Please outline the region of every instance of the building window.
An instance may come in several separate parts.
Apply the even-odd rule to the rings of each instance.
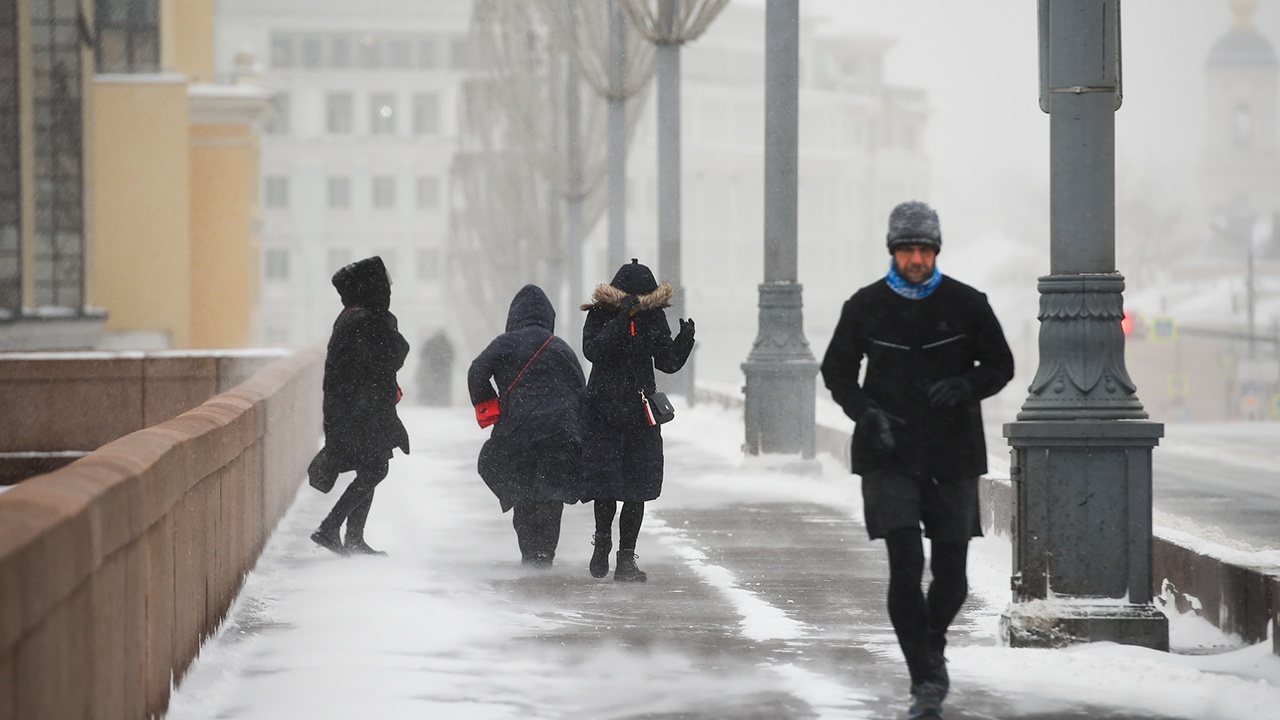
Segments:
[[[373,178],[372,195],[373,207],[380,209],[389,209],[395,207],[395,178],[391,176],[377,176]]]
[[[418,136],[439,134],[439,100],[436,94],[422,94],[414,96],[414,133]]]
[[[1250,107],[1244,104],[1239,104],[1232,111],[1232,135],[1233,145],[1238,148],[1247,148],[1252,144],[1253,128],[1252,115]]]
[[[417,67],[425,69],[432,69],[437,68],[439,64],[438,57],[438,47],[435,38],[423,38],[418,41],[417,48]]]
[[[354,99],[351,93],[335,93],[327,95],[326,104],[327,131],[332,134],[349,134],[353,132]]]
[[[370,133],[376,135],[394,134],[396,129],[395,124],[395,95],[388,93],[375,93],[370,96]]]
[[[264,252],[264,260],[263,265],[265,280],[273,282],[287,281],[290,273],[290,254],[288,248],[267,248]]]
[[[290,35],[273,34],[270,43],[270,61],[273,68],[287,69],[296,67],[297,63],[295,38]]]
[[[440,183],[438,178],[434,176],[418,176],[417,181],[416,194],[417,206],[419,209],[432,210],[439,208]]]
[[[301,38],[301,63],[304,68],[311,69],[317,69],[323,67],[323,40],[320,36],[312,35],[308,35]]]
[[[264,203],[267,208],[280,209],[288,207],[289,201],[289,181],[287,176],[273,175],[265,177],[264,186]]]
[[[0,63],[0,308],[15,311],[22,305],[21,253],[19,242],[20,212],[20,162],[18,68],[15,62]],[[2,3],[0,7],[0,58],[17,58],[16,6],[12,3]]]
[[[382,41],[374,36],[368,35],[361,37],[357,47],[357,66],[364,69],[376,69],[382,65]]]
[[[349,177],[343,176],[329,176],[327,183],[327,204],[330,209],[346,209],[350,207],[351,195],[351,181]]]
[[[81,37],[79,3],[62,0],[31,0],[34,140],[34,196],[35,292],[37,305],[80,309],[83,305],[84,212],[83,140],[82,107]]]
[[[408,39],[399,38],[386,41],[385,48],[385,56],[387,67],[402,69],[411,67],[412,63],[412,46]]]
[[[278,135],[288,133],[290,129],[290,95],[282,92],[274,95],[272,99],[272,111],[264,125],[265,132]]]
[[[417,276],[419,280],[426,281],[434,281],[439,279],[440,275],[440,252],[438,248],[420,248],[417,252]]]
[[[341,269],[352,262],[352,251],[348,248],[330,248],[327,253],[327,264],[328,274],[331,276],[336,273]]]
[[[104,73],[153,73],[159,70],[158,0],[97,0],[95,4],[96,66],[98,71]],[[41,5],[53,5],[52,0],[33,0],[32,9],[34,17],[39,18],[42,12]],[[77,15],[76,25],[69,30],[78,34],[78,16],[75,7],[59,11]],[[58,5],[70,5],[59,1]]]
[[[458,70],[466,70],[469,66],[470,45],[468,37],[456,37],[451,40],[450,49],[450,63],[452,68]]]
[[[353,38],[345,35],[340,35],[336,36],[331,36],[329,40],[329,63],[332,68],[347,68],[351,66],[352,62],[352,52]]]

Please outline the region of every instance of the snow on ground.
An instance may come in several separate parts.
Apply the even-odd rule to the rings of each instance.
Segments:
[[[410,407],[404,413],[415,444],[414,455],[393,460],[394,482],[380,488],[369,535],[391,552],[391,557],[336,560],[315,550],[307,536],[334,499],[304,489],[270,541],[229,616],[174,694],[168,719],[229,718],[464,717],[477,720],[529,717],[529,707],[562,707],[563,717],[588,717],[590,696],[553,658],[502,651],[517,638],[533,636],[558,624],[555,614],[535,613],[506,601],[492,580],[504,562],[514,576],[520,571],[510,560],[510,526],[493,522],[497,506],[474,474],[474,456],[461,450],[476,446],[470,408],[432,415]],[[999,615],[1009,602],[1010,544],[1004,537],[989,537],[974,541],[970,556],[971,601],[956,626],[968,639],[950,648],[952,682],[983,686],[1027,713],[1090,703],[1128,713],[1203,720],[1272,717],[1280,702],[1280,659],[1270,653],[1269,643],[1243,647],[1195,616],[1170,613],[1172,645],[1182,653],[1164,653],[1102,642],[1060,650],[1010,649],[999,645]],[[862,507],[855,482],[832,457],[821,457],[819,474],[789,476],[783,484],[765,463],[742,460],[740,412],[701,404],[678,409],[686,428],[697,428],[696,444],[722,462],[681,485],[681,505],[688,507],[750,501],[811,501],[860,519]],[[806,633],[808,628],[713,564],[672,529],[657,521],[646,523],[645,533],[687,564],[737,612],[744,637],[785,639]],[[626,693],[627,674],[670,664],[662,692],[687,698],[717,692],[715,681],[701,680],[683,657],[638,657],[620,651],[594,670]],[[785,687],[815,707],[848,707],[859,691],[791,664],[774,668]],[[901,662],[891,636],[871,640],[888,662]],[[487,564],[482,573],[470,567],[451,549],[473,543],[465,558]],[[1196,652],[1224,646],[1234,649],[1209,655]],[[856,717],[834,710],[823,717]],[[447,502],[438,497],[444,484],[450,494]]]

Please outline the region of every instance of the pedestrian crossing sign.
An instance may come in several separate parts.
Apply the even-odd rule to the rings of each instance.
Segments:
[[[1154,317],[1152,320],[1152,331],[1150,336],[1153,342],[1162,342],[1169,343],[1176,342],[1177,336],[1177,327],[1175,319],[1171,317]]]

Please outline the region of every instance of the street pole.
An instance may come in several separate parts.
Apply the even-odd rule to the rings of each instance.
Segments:
[[[803,331],[802,288],[798,281],[797,214],[798,152],[799,0],[766,0],[764,224],[764,281],[759,287],[759,332],[743,369],[745,377],[745,450],[750,454],[798,454],[807,460],[814,456],[815,380],[818,367]]]
[[[581,103],[579,91],[579,76],[576,64],[570,61],[567,65],[566,92],[566,141],[568,190],[566,211],[568,268],[567,273],[568,302],[566,306],[571,312],[585,301],[582,292],[582,208],[584,199],[581,136]],[[564,319],[564,334],[570,341],[571,347],[580,348],[581,325],[577,317]],[[568,6],[568,25],[572,46],[577,44],[577,25],[576,0],[565,0]]]
[[[1002,635],[1012,646],[1056,646],[1081,641],[1109,641],[1168,649],[1167,619],[1152,605],[1151,548],[1151,453],[1163,433],[1163,425],[1149,421],[1125,367],[1122,328],[1124,278],[1115,269],[1114,114],[1121,100],[1118,0],[1039,0],[1041,57],[1041,108],[1050,114],[1050,275],[1040,278],[1040,364],[1018,419],[1003,428],[1012,449],[1011,476],[1015,492],[1013,559],[1015,601],[1002,617]]]
[[[608,116],[608,159],[609,165],[608,188],[609,199],[608,214],[608,238],[605,273],[608,277],[622,265],[626,257],[626,147],[627,137],[626,96],[624,87],[626,67],[626,20],[616,0],[609,0],[608,18],[610,45]]]
[[[680,40],[656,43],[657,105],[657,185],[659,254],[658,262],[661,279],[671,284],[674,291],[668,318],[673,334],[679,331],[678,319],[686,316],[685,290],[682,285],[681,236],[681,167]],[[694,387],[694,355],[691,354],[681,371],[663,380],[673,393],[682,395],[693,405],[696,401]],[[676,0],[660,0],[659,22],[663,23],[666,37],[676,37]]]

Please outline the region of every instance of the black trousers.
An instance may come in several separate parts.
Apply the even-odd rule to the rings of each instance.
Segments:
[[[331,511],[321,523],[320,529],[327,532],[337,532],[345,520],[346,526],[345,544],[351,544],[362,540],[365,524],[371,507],[376,486],[388,475],[389,463],[386,458],[358,467],[356,477],[343,493]]]
[[[932,578],[926,594],[922,589],[924,558],[920,529],[905,528],[890,532],[885,538],[889,556],[890,576],[888,595],[889,616],[909,668],[912,684],[935,679],[937,663],[941,661],[945,647],[947,630],[960,609],[967,595],[967,557],[968,541],[948,542],[933,540],[930,566]]]
[[[516,501],[513,508],[512,524],[516,532],[519,546],[523,560],[528,561],[540,556],[549,560],[554,558],[561,530],[561,522],[564,506],[561,501],[541,501],[522,498]]]

